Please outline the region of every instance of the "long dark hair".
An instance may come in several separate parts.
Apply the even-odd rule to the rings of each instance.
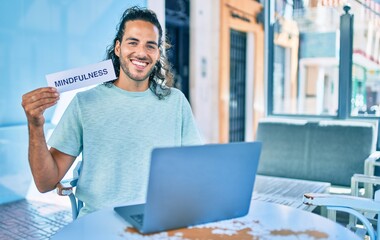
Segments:
[[[160,58],[157,62],[152,72],[149,77],[149,87],[152,92],[160,99],[162,99],[170,94],[170,88],[173,84],[173,74],[171,70],[171,66],[167,59],[165,55],[165,51],[170,48],[170,44],[167,41],[163,42],[163,33],[162,28],[157,18],[156,14],[152,11],[148,9],[135,6],[130,8],[129,8],[124,12],[118,25],[117,26],[117,32],[112,44],[113,45],[108,46],[106,52],[106,59],[111,59],[113,63],[115,71],[116,76],[119,77],[120,71],[120,62],[119,58],[114,51],[117,41],[122,42],[122,38],[124,34],[124,30],[126,22],[136,20],[141,20],[149,22],[156,26],[159,31],[159,36],[158,43],[160,54]],[[111,87],[116,80],[105,82],[105,85]]]

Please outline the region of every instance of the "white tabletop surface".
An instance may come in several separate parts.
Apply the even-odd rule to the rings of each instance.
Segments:
[[[111,209],[107,209],[90,214],[76,220],[59,231],[52,239],[54,240],[65,239],[129,239],[163,239],[168,240],[191,239],[222,239],[224,240],[235,239],[286,240],[294,239],[301,240],[308,239],[312,240],[333,239],[351,240],[360,239],[358,236],[344,227],[328,219],[309,212],[286,206],[277,204],[254,200],[251,205],[249,213],[244,217],[212,223],[200,225],[193,227],[174,230],[144,236],[139,234],[126,222]]]

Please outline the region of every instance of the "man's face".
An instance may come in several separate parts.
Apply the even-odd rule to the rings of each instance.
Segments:
[[[124,27],[124,34],[121,42],[117,41],[115,47],[115,54],[119,57],[120,63],[120,77],[124,75],[131,80],[140,82],[146,80],[147,80],[160,56],[158,44],[159,36],[159,32],[156,26],[149,22],[141,20],[127,21]]]

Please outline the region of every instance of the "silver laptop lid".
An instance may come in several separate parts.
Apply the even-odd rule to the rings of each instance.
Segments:
[[[261,150],[261,142],[240,142],[242,143],[219,144],[196,146],[153,149],[152,155],[147,197],[142,231],[146,233],[159,231],[243,216],[247,214],[249,209],[254,182]]]

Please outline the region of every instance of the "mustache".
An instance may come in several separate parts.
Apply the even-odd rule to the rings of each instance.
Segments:
[[[150,62],[149,58],[145,57],[139,57],[137,56],[133,58],[137,59],[135,60]]]

